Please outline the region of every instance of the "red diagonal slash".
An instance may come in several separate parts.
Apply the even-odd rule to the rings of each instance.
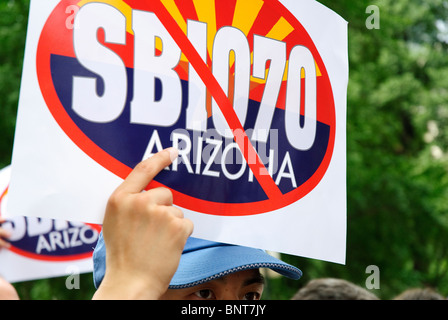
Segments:
[[[245,132],[236,114],[230,101],[217,81],[207,66],[182,30],[168,11],[160,1],[152,1],[154,12],[174,40],[187,58],[209,90],[219,107],[233,133],[234,138],[251,170],[264,191],[269,198],[274,198],[282,195],[282,193],[274,181],[261,161],[251,142]]]

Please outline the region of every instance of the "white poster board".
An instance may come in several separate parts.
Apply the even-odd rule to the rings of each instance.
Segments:
[[[101,224],[107,198],[138,162],[159,150],[173,146],[180,150],[179,158],[158,176],[149,187],[163,186],[172,189],[174,201],[195,224],[194,236],[211,240],[239,244],[345,264],[346,216],[346,96],[348,78],[347,23],[334,12],[313,0],[183,1],[169,0],[144,2],[134,1],[44,1],[32,0],[13,158],[13,168],[8,211],[11,215],[42,216]]]

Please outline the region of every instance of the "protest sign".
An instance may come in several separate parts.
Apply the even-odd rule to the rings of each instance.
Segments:
[[[16,282],[91,272],[93,268],[91,257],[100,231],[100,225],[89,225],[82,223],[44,218],[15,216],[9,218],[0,226],[12,234],[7,240],[10,244],[10,248],[0,250],[0,276],[11,282]],[[11,168],[9,166],[0,170],[0,216],[7,215],[5,211],[8,198],[8,188]]]
[[[39,2],[32,0],[14,151],[9,212],[13,214],[45,215],[101,224],[107,197],[138,162],[165,148],[173,146],[180,150],[179,157],[150,184],[149,188],[164,186],[173,192],[175,202],[195,224],[195,236],[218,241],[234,243],[338,262],[345,260],[345,115],[348,74],[346,22],[331,10],[314,1],[271,0],[103,1],[75,0]],[[46,181],[36,190],[35,180],[44,176]],[[28,203],[18,200],[24,194]]]

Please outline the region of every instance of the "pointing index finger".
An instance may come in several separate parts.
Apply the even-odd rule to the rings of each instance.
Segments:
[[[128,176],[123,182],[117,189],[117,191],[121,191],[129,193],[138,193],[144,190],[147,186],[154,178],[158,173],[173,162],[177,158],[178,154],[178,150],[174,148],[167,148],[157,153],[151,157],[139,163],[131,172]]]

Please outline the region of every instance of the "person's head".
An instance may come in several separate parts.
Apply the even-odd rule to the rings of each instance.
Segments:
[[[186,300],[190,299],[245,300],[255,300],[260,298],[264,288],[264,280],[258,269],[263,268],[268,268],[292,279],[299,279],[303,273],[297,268],[286,263],[274,257],[259,249],[214,242],[190,237],[187,242],[183,251],[178,268],[171,281],[168,290],[161,298],[166,299]],[[98,288],[104,276],[106,267],[106,253],[104,241],[101,234],[93,255],[94,265],[94,284]]]
[[[305,286],[298,290],[296,294],[292,298],[292,300],[378,300],[378,297],[365,289],[350,282],[345,280],[332,278],[324,278],[320,279],[315,279],[308,282]]]

